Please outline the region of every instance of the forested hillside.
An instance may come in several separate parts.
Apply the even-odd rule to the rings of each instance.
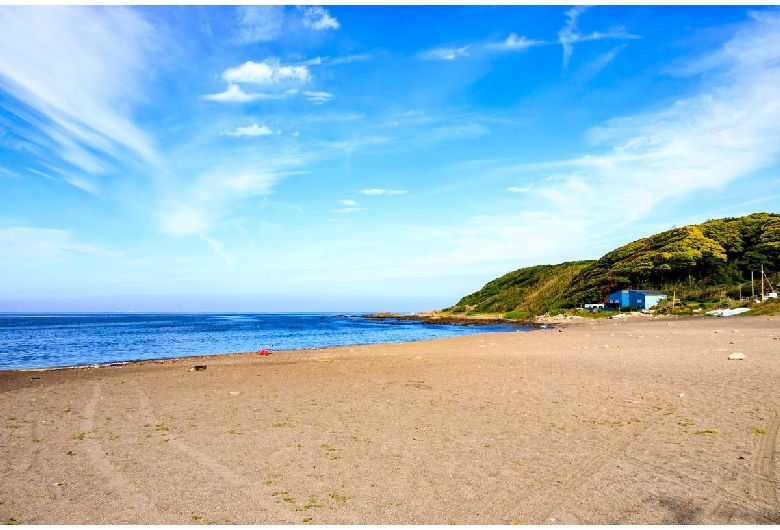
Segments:
[[[515,312],[535,315],[558,309],[577,307],[582,304],[603,302],[608,294],[618,289],[655,289],[671,295],[674,290],[679,298],[707,302],[717,302],[723,299],[751,295],[751,271],[759,281],[762,266],[769,280],[776,284],[780,276],[780,214],[758,213],[740,218],[725,218],[669,230],[628,244],[608,253],[598,260],[562,263],[558,265],[542,265],[516,270],[486,284],[480,291],[464,297],[448,311]]]
[[[509,273],[488,283],[479,291],[462,298],[455,307],[455,311],[473,310],[478,312],[497,313],[506,313],[512,311],[525,313],[518,316],[525,317],[534,314],[542,314],[552,308],[565,306],[566,301],[563,297],[564,293],[574,280],[591,261],[579,261],[552,265],[541,265],[520,269]]]

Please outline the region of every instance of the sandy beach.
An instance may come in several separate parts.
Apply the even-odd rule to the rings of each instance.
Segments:
[[[562,322],[557,329],[479,335],[422,342],[272,353],[268,357],[245,354],[106,367],[42,371],[0,372],[0,456],[0,522],[32,524],[631,524],[780,524],[776,450],[780,417],[780,317],[647,318]],[[744,353],[745,360],[729,360],[730,353]]]

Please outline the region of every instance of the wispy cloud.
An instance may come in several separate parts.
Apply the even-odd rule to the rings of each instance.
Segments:
[[[372,196],[383,195],[403,195],[408,192],[405,190],[395,190],[376,188],[371,188],[367,189],[362,189],[357,192],[364,195]]]
[[[73,186],[78,188],[84,191],[94,195],[101,195],[96,185],[92,182],[82,177],[70,174],[72,175],[65,175],[64,177],[66,181]]]
[[[436,142],[447,141],[455,139],[470,138],[485,135],[489,133],[489,129],[482,125],[477,123],[466,124],[450,125],[435,128],[425,134],[425,141]]]
[[[778,11],[761,12],[749,11],[752,21],[749,25],[757,31],[742,30],[736,39],[732,40],[729,44],[709,53],[670,68],[669,73],[682,76],[692,76],[711,71],[734,69],[735,63],[743,68],[759,69],[775,66],[778,59],[777,30],[776,31]]]
[[[500,51],[509,51],[524,50],[533,46],[544,44],[547,44],[545,42],[526,38],[525,36],[518,37],[516,33],[511,33],[506,40],[499,42],[486,44],[485,48]]]
[[[341,57],[328,58],[327,63],[334,65],[347,64],[354,62],[370,60],[372,56],[369,54],[355,54]]]
[[[173,236],[195,235],[204,237],[217,228],[218,222],[230,212],[236,201],[249,197],[270,195],[273,185],[283,176],[278,173],[253,169],[249,167],[238,167],[234,169],[228,166],[215,168],[199,176],[193,183],[185,185],[160,202],[159,215],[163,232]]]
[[[578,26],[578,18],[589,8],[586,6],[577,6],[566,11],[565,13],[567,20],[566,25],[559,31],[558,36],[559,42],[563,48],[563,65],[566,69],[573,52],[573,44],[579,42],[606,39],[636,39],[641,37],[627,33],[625,28],[621,26],[611,28],[606,31],[597,31],[587,34],[581,33]]]
[[[11,178],[16,179],[21,179],[22,177],[17,173],[8,169],[0,167],[0,175]]]
[[[358,207],[349,207],[347,208],[340,209],[336,210],[333,210],[332,213],[345,214],[357,213],[359,212],[368,210],[368,208]]]
[[[293,151],[278,152],[277,148],[264,148],[260,145],[244,146],[230,155],[214,161],[207,155],[203,162],[194,167],[206,167],[197,173],[168,183],[161,193],[156,205],[160,232],[175,237],[195,236],[205,241],[214,252],[224,258],[220,252],[227,253],[219,244],[219,238],[234,220],[255,218],[257,214],[256,204],[250,207],[248,201],[254,198],[263,198],[272,194],[277,183],[290,176],[300,173],[300,167],[310,159]]]
[[[202,96],[203,99],[220,102],[235,103],[243,103],[264,100],[269,100],[282,99],[298,93],[294,88],[281,93],[270,93],[252,92],[246,93],[237,85],[233,84],[229,84],[226,90],[222,93],[212,94]]]
[[[464,46],[458,47],[439,47],[423,51],[416,56],[423,60],[438,60],[451,61],[467,57],[477,58],[500,53],[523,51],[535,46],[547,45],[552,43],[528,38],[524,36],[519,36],[515,33],[510,33],[506,39],[499,41],[476,41]]]
[[[338,202],[343,205],[346,206],[355,206],[357,205],[356,201],[352,200],[345,199],[343,200],[339,200]]]
[[[125,159],[131,155],[154,165],[159,163],[152,139],[133,122],[131,108],[145,97],[143,85],[164,36],[156,31],[135,11],[120,7],[22,7],[6,6],[0,13],[0,88],[33,110],[36,127],[48,137],[49,145],[41,146],[55,152],[58,157],[88,172],[97,173],[109,170],[107,159]]]
[[[326,92],[322,92],[304,91],[304,95],[308,101],[316,103],[323,103],[331,101],[334,97],[334,95]]]
[[[238,25],[238,36],[241,41],[245,43],[264,42],[275,40],[281,36],[284,24],[284,6],[259,5],[252,6],[239,6],[237,9]]]
[[[529,185],[527,186],[523,186],[521,187],[517,186],[513,186],[506,189],[506,191],[508,191],[514,193],[524,193],[530,191],[533,187],[533,185]]]
[[[57,229],[16,226],[18,227],[0,228],[0,263],[7,261],[11,263],[22,261],[47,261],[63,259],[70,253],[75,253],[106,256],[116,254],[94,244],[78,242],[70,231]]]
[[[298,10],[303,13],[303,24],[308,27],[317,30],[339,29],[340,25],[336,18],[332,17],[327,10],[320,6],[298,6]]]
[[[256,123],[252,125],[247,127],[237,127],[235,131],[227,132],[222,134],[233,136],[261,136],[272,135],[273,131],[265,125],[259,127]]]
[[[27,167],[26,170],[32,173],[53,181],[57,181],[57,179],[51,175],[49,174],[36,169]]]
[[[459,226],[417,226],[408,230],[430,247],[428,256],[415,264],[419,269],[447,262],[448,270],[487,270],[496,275],[510,268],[578,256],[598,258],[598,252],[614,247],[596,248],[612,237],[625,244],[627,225],[672,211],[683,201],[700,192],[727,186],[780,160],[780,91],[780,47],[767,45],[780,31],[780,12],[758,15],[717,52],[678,68],[687,74],[718,72],[717,76],[705,76],[702,86],[691,80],[691,94],[666,108],[613,119],[586,132],[591,145],[586,154],[568,159],[513,165],[506,159],[480,160],[467,167],[498,178],[519,178],[530,183],[506,188],[508,201],[519,201],[521,215],[489,215],[466,217]],[[647,234],[647,224],[635,223],[638,238]],[[713,215],[704,205],[695,215]]]
[[[424,60],[446,60],[450,61],[460,57],[467,56],[468,45],[460,48],[437,48],[424,51],[419,54],[419,57]]]
[[[583,211],[582,204],[597,204],[610,197],[608,215],[628,221],[646,215],[665,201],[675,201],[698,190],[718,188],[770,165],[780,158],[780,76],[780,48],[766,46],[780,31],[780,13],[766,13],[750,22],[715,54],[717,61],[693,59],[691,63],[700,71],[704,63],[711,69],[717,68],[720,75],[698,89],[698,93],[677,101],[664,109],[613,119],[588,131],[587,136],[592,145],[590,153],[577,158],[540,164],[514,166],[510,172],[541,180],[544,176],[557,176],[555,180],[538,186],[535,191],[562,211]]]
[[[429,250],[415,261],[416,268],[432,270],[445,264],[448,273],[455,274],[480,270],[497,274],[510,268],[544,262],[551,255],[567,247],[580,247],[586,239],[586,229],[581,219],[543,211],[528,211],[513,215],[472,216],[455,225],[409,227],[407,232],[415,234]],[[544,230],[539,230],[538,226],[544,226]]]

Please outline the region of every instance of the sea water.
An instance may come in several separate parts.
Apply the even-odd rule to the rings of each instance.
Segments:
[[[381,320],[369,319],[364,315],[349,315],[325,313],[245,314],[153,314],[119,313],[63,314],[6,314],[0,314],[0,370],[49,368],[105,364],[254,351],[262,350],[291,350],[354,345],[413,341],[467,335],[484,332],[529,330],[533,327],[503,324],[473,326],[450,324],[428,324],[417,321],[387,319]]]

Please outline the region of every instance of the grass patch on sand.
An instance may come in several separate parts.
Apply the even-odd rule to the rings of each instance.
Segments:
[[[329,497],[334,500],[342,502],[346,502],[348,499],[348,497],[339,494],[335,492],[329,494]]]

